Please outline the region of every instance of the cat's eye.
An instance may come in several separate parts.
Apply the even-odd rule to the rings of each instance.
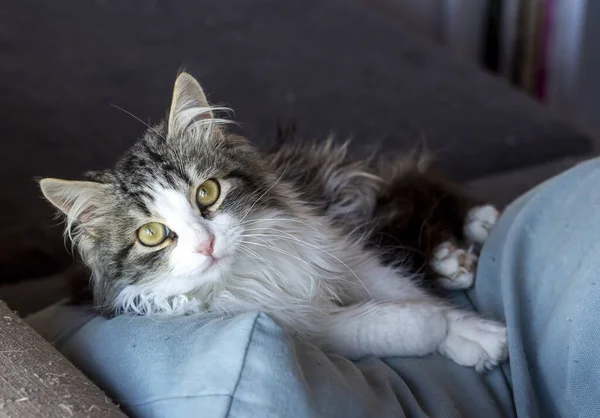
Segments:
[[[218,199],[220,195],[220,186],[218,182],[214,179],[208,179],[198,187],[196,194],[196,199],[197,203],[201,208],[205,208],[209,206],[214,204]]]
[[[151,222],[144,225],[138,229],[137,233],[138,241],[145,246],[151,247],[156,246],[162,243],[166,240],[169,235],[169,230],[164,224],[157,222]]]

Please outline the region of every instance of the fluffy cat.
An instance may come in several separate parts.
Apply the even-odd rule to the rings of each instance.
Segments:
[[[492,206],[477,206],[444,182],[432,176],[425,160],[411,156],[391,164],[351,160],[344,147],[329,142],[319,145],[285,145],[272,154],[262,154],[245,139],[227,131],[227,121],[214,116],[219,109],[210,106],[197,80],[182,72],[176,81],[168,120],[149,129],[112,169],[88,174],[86,181],[70,181],[48,178],[41,180],[42,194],[66,216],[66,232],[92,272],[93,301],[106,314],[179,315],[205,311],[232,312],[251,310],[265,311],[288,330],[328,350],[347,356],[421,356],[437,351],[461,365],[474,367],[479,371],[493,367],[507,357],[507,334],[504,325],[480,317],[477,313],[456,309],[423,287],[427,278],[448,289],[471,287],[476,256],[459,245],[481,246],[499,215]]]

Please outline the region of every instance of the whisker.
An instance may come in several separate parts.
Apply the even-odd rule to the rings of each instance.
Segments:
[[[278,236],[282,239],[287,239],[316,250],[321,251],[340,263],[353,275],[362,286],[370,297],[372,297],[368,289],[357,274],[344,262],[340,259],[329,252],[315,245],[302,241],[290,234],[286,233],[283,231],[277,231],[285,234],[288,236]],[[296,257],[290,253],[289,255],[302,261],[306,263],[306,261]],[[273,234],[267,234],[266,237],[273,237]],[[280,250],[275,247],[269,247],[275,250]]]
[[[251,206],[246,213],[239,222],[245,221],[244,220],[252,210],[257,203],[279,182],[284,175],[285,174],[285,170],[284,170],[275,182],[257,199]]]
[[[113,107],[129,115],[140,122],[153,131],[163,139],[166,141],[166,138],[157,130],[132,113],[116,105],[113,104],[109,104]]]
[[[274,221],[285,221],[293,223],[297,223],[306,226],[311,229],[320,234],[324,239],[325,235],[320,230],[313,225],[296,219],[290,218],[265,218],[261,219],[258,219],[246,221],[247,222],[236,224],[242,226],[250,225],[253,223],[265,222]],[[268,229],[273,229],[271,228],[265,228]]]
[[[338,261],[352,273],[357,279],[358,283],[356,283],[334,274],[328,270],[320,266],[315,265],[311,264],[299,257],[289,252],[285,251],[281,249],[268,244],[265,240],[261,240],[264,244],[248,241],[243,241],[246,243],[251,245],[255,245],[275,251],[288,256],[299,261],[304,264],[308,266],[315,271],[315,267],[316,268],[330,275],[332,279],[336,279],[357,286],[361,286],[366,292],[370,296],[371,296],[367,288],[359,277],[355,274],[353,270],[348,266],[335,257],[323,250],[327,254],[331,256]],[[279,237],[284,239],[287,237]]]
[[[240,245],[240,249],[244,250],[248,253],[256,258],[260,261],[261,261],[269,267],[277,276],[281,277],[281,274],[273,268],[273,266],[257,253],[254,251],[242,245]]]
[[[315,266],[290,253],[277,248],[272,247],[265,242],[264,240],[264,244],[253,242],[246,241],[244,242],[251,245],[255,245],[264,248],[270,249],[280,253],[291,257],[301,262],[311,269],[314,275],[318,275],[316,269],[315,271]],[[322,283],[326,282],[323,280],[319,282]],[[327,272],[328,273],[325,269],[320,269]],[[278,274],[277,272],[278,276],[280,276],[279,272]],[[332,275],[332,277],[336,277],[334,276]]]
[[[247,254],[249,254],[260,261],[267,265],[267,266],[281,281],[283,283],[281,272],[277,271],[273,266],[257,253],[254,251],[242,245],[240,245],[240,249],[244,249],[245,250]],[[280,290],[284,291],[279,285]],[[331,290],[329,288],[330,292],[331,294]]]

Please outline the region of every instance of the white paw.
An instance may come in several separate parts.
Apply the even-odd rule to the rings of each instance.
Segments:
[[[473,313],[455,310],[447,312],[448,326],[447,336],[438,349],[440,353],[453,360],[459,365],[473,367],[479,372],[493,368],[508,358],[507,331],[505,326],[497,322],[484,319]]]
[[[477,256],[462,249],[457,248],[452,242],[445,242],[435,249],[431,263],[431,267],[436,273],[440,275],[439,282],[444,288],[452,290],[463,289],[469,288],[473,285],[475,268],[477,260]]]
[[[491,230],[499,218],[500,213],[493,205],[485,205],[472,208],[467,214],[463,231],[466,239],[469,244],[475,244],[482,245],[487,239]]]

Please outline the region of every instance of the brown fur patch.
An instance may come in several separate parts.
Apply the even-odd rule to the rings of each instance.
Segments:
[[[430,268],[430,261],[435,249],[444,242],[449,241],[457,244],[463,241],[463,228],[467,212],[478,203],[463,192],[460,187],[443,179],[429,167],[424,170],[416,164],[411,167],[393,170],[394,176],[388,179],[379,196],[373,219],[374,227],[371,244],[382,250],[386,262],[391,263],[404,259],[407,251],[414,269],[425,274],[428,279],[438,277]],[[380,173],[383,178],[386,173]]]

